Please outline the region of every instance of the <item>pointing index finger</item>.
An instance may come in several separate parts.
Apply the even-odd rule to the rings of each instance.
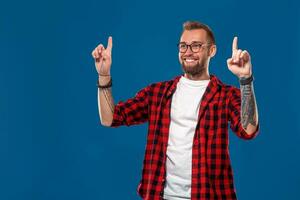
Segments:
[[[109,36],[107,46],[107,50],[111,51],[113,45],[112,42],[112,38],[113,37]]]
[[[234,37],[232,45],[232,51],[238,50],[238,38],[236,37]]]

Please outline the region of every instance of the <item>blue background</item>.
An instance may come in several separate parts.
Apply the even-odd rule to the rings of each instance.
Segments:
[[[97,105],[97,89],[95,85],[97,78],[91,53],[98,43],[106,44],[108,35],[113,35],[113,58],[112,73],[114,81],[113,91],[115,102],[131,97],[140,89],[150,83],[170,79],[182,72],[178,62],[176,45],[179,39],[183,22],[192,19],[207,23],[215,33],[218,49],[216,57],[211,61],[210,72],[221,78],[224,82],[238,86],[237,78],[227,69],[226,60],[231,54],[232,39],[235,35],[239,36],[239,47],[247,50],[251,53],[255,78],[255,89],[259,109],[261,130],[259,136],[251,141],[244,141],[230,134],[230,150],[238,198],[244,200],[263,199],[300,199],[300,150],[299,83],[300,21],[299,6],[296,0],[268,1],[255,0],[247,1],[228,0],[224,1],[142,1],[100,0],[72,1],[36,1],[38,0],[1,2],[0,13],[0,200],[52,200],[73,199],[77,200],[122,199],[139,199],[136,193],[136,188],[141,176],[142,163],[146,139],[147,125],[111,129],[103,127],[99,124]]]

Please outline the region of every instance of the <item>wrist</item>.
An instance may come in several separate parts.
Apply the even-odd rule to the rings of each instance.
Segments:
[[[107,83],[103,85],[99,82],[99,79],[97,82],[97,84],[96,84],[99,89],[105,89],[113,87],[112,86],[112,79],[110,78],[108,83]]]
[[[109,76],[110,76],[110,73],[109,72],[107,73],[98,72],[98,76],[104,76],[102,77]]]
[[[104,76],[99,74],[98,79],[99,86],[100,85],[106,85],[110,82],[111,78],[111,76],[110,75],[106,75]]]
[[[251,74],[250,76],[246,76],[240,77],[239,78],[240,85],[248,85],[252,83],[254,79],[253,75]]]

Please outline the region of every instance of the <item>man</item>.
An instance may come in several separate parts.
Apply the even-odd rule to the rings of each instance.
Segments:
[[[112,38],[109,36],[107,49],[101,44],[95,48],[92,54],[95,60],[96,69],[99,75],[98,86],[98,95],[99,113],[102,125],[116,127],[122,125],[130,125],[148,122],[149,126],[141,183],[138,188],[138,192],[143,199],[152,200],[166,199],[170,200],[197,199],[236,199],[228,148],[228,122],[233,131],[240,137],[246,139],[254,138],[258,131],[258,114],[253,87],[252,65],[250,55],[247,51],[238,49],[237,37],[233,38],[232,49],[232,57],[227,60],[228,69],[239,78],[240,89],[224,84],[215,76],[209,74],[209,62],[216,52],[215,36],[208,26],[199,22],[189,21],[183,24],[183,31],[178,45],[179,59],[185,74],[171,80],[150,85],[138,92],[135,97],[114,105],[111,89],[112,83],[110,71],[111,63]]]

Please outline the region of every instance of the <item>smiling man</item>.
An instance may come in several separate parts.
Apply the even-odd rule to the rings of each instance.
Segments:
[[[189,21],[183,24],[183,31],[178,45],[179,59],[185,74],[176,77],[172,80],[152,84],[142,89],[132,98],[114,105],[111,88],[112,82],[110,71],[112,60],[111,54],[112,48],[112,38],[109,36],[107,48],[100,44],[92,52],[99,77],[98,82],[98,101],[101,123],[105,126],[116,127],[122,125],[133,125],[148,122],[148,135],[141,181],[138,188],[138,192],[143,199],[152,200],[165,199],[169,200],[228,199],[236,199],[232,170],[229,157],[228,143],[228,125],[240,137],[244,139],[252,139],[258,134],[258,112],[254,94],[252,68],[250,55],[247,51],[238,49],[238,42],[236,36],[233,40],[232,47],[232,57],[227,60],[227,64],[230,71],[239,78],[240,89],[224,84],[216,76],[209,74],[209,61],[216,53],[216,47],[214,35],[210,28],[205,24],[194,21]]]

